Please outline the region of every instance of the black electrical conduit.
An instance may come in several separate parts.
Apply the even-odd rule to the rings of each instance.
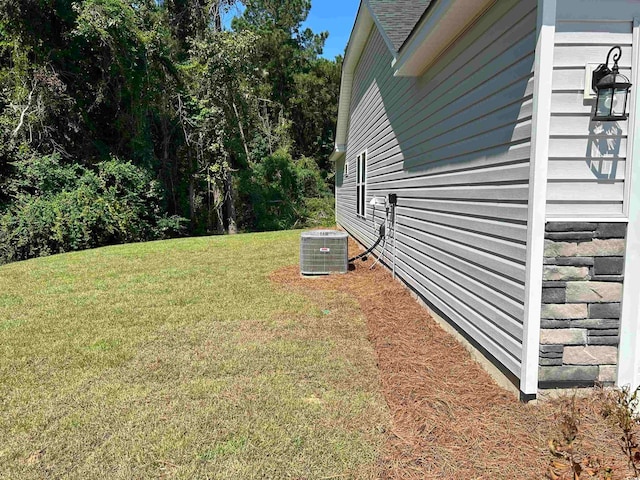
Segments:
[[[349,259],[347,263],[351,263],[358,259],[364,257],[369,254],[378,246],[385,236],[385,225],[381,223],[379,231],[379,237],[373,245],[368,249],[364,252],[356,256]]]

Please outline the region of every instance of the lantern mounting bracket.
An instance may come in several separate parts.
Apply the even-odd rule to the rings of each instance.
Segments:
[[[600,64],[593,72],[592,77],[592,88],[594,92],[597,92],[597,84],[607,75],[612,73],[616,74],[620,72],[619,71],[618,62],[622,55],[622,51],[620,46],[616,45],[610,49],[607,55],[606,61],[604,64]],[[614,64],[613,69],[608,69],[609,62],[613,52],[613,58]]]

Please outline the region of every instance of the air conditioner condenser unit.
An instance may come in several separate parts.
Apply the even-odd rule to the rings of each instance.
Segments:
[[[300,252],[300,272],[304,275],[318,275],[336,273],[346,273],[348,270],[348,234],[344,232],[332,230],[313,230],[301,233]]]

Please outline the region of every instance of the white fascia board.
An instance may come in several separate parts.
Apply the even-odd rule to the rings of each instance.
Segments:
[[[333,161],[337,160],[346,149],[347,138],[350,116],[350,106],[351,102],[354,73],[365,46],[374,22],[368,6],[364,2],[360,5],[355,24],[348,45],[343,63],[339,101],[335,143],[335,150],[331,157]]]
[[[344,66],[343,68],[339,100],[337,121],[335,141],[335,148],[337,152],[346,145],[349,124],[350,116],[350,105],[352,96],[353,78],[353,72],[349,73]]]
[[[443,52],[483,13],[497,0],[442,0],[436,2],[433,8],[419,24],[407,42],[403,45],[398,56],[393,63],[395,70],[395,76],[419,76],[440,57]]]
[[[554,51],[556,16],[556,0],[538,0],[537,42],[535,56],[532,128],[528,210],[528,217],[524,315],[520,391],[526,395],[537,395],[538,379],[543,269],[548,161],[551,112],[551,103]]]
[[[546,220],[549,222],[572,222],[595,223],[628,223],[629,221],[628,217],[624,215],[614,215],[606,217],[602,216],[584,215],[586,216],[572,215],[547,215]]]

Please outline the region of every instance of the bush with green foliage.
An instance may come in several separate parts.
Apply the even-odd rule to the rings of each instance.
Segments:
[[[162,204],[163,192],[160,184],[145,171],[129,162],[123,162],[114,158],[89,168],[76,164],[64,164],[57,155],[24,159],[16,164],[20,180],[11,186],[16,199],[0,217],[0,263],[105,245],[169,237],[181,234],[186,227],[185,220],[178,217],[167,217],[163,212]]]
[[[295,162],[286,150],[278,150],[272,155],[268,155],[258,163],[253,164],[249,170],[245,172],[240,181],[240,190],[245,197],[240,199],[252,208],[244,210],[243,223],[253,229],[260,231],[299,228],[316,224],[324,224],[331,223],[334,199],[314,160],[303,157]]]
[[[306,217],[303,227],[310,227],[331,226],[335,225],[335,199],[332,195],[318,198],[307,198],[304,200]]]

